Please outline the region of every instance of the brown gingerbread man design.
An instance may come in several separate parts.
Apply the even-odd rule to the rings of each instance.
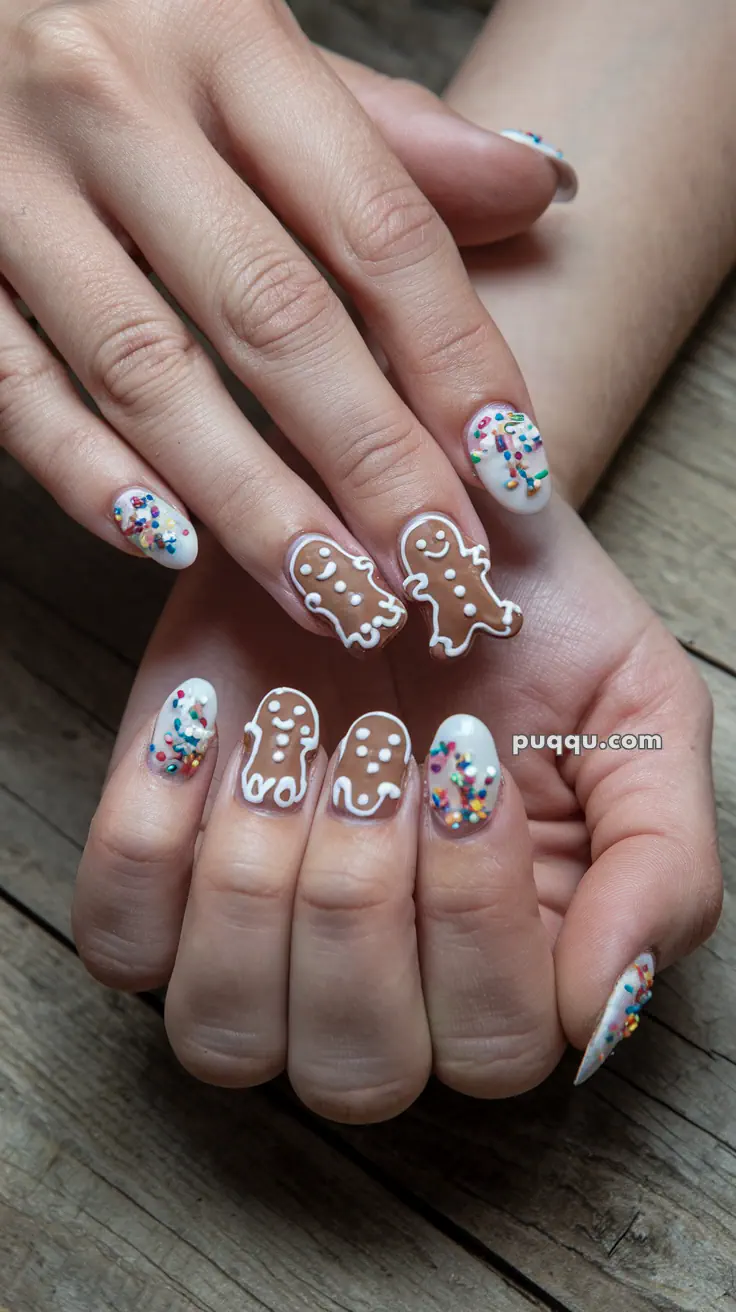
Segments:
[[[319,717],[313,702],[303,693],[293,688],[279,687],[268,692],[261,701],[252,720],[245,725],[244,732],[248,755],[241,774],[243,797],[255,805],[272,804],[283,809],[298,805],[303,799],[307,790],[309,765],[317,750],[319,742]]]
[[[408,732],[401,720],[389,713],[375,712],[362,715],[354,722],[340,744],[332,789],[332,798],[334,809],[362,818],[389,818],[398,808],[411,752],[411,743]]]
[[[301,538],[294,548],[289,564],[290,577],[310,613],[322,617],[330,623],[346,648],[370,649],[385,645],[402,627],[408,617],[403,603],[386,589],[378,579],[375,564],[369,557],[353,555],[328,537],[318,534],[310,534]]]
[[[461,656],[468,651],[477,633],[486,633],[498,637],[513,637],[522,626],[522,614],[517,604],[500,599],[493,590],[490,579],[490,559],[484,546],[467,542],[454,522],[443,514],[431,513],[416,517],[403,531],[400,546],[400,554],[406,573],[404,588],[414,600],[428,603],[431,609],[430,653],[440,658]]]

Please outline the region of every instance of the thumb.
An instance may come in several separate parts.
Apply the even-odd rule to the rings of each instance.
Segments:
[[[410,81],[386,76],[356,62],[324,50],[323,56],[374,122],[388,144],[449,227],[459,246],[481,245],[526,231],[564,188],[559,171],[565,169],[566,195],[570,196],[570,178],[575,179],[570,166],[537,149],[486,130],[460,116],[426,88]]]

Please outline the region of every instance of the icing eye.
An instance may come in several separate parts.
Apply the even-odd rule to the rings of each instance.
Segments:
[[[268,704],[268,711],[274,713],[280,710],[281,704],[279,700],[273,698]]]
[[[326,546],[324,546],[319,549],[319,553],[320,557],[324,559],[329,557],[331,553],[330,548]]]
[[[426,539],[422,538],[418,538],[415,543],[417,550],[423,551],[426,549],[427,545]]]
[[[381,748],[378,754],[380,761],[385,762],[390,762],[392,755],[390,748]]]
[[[306,708],[303,704],[298,704],[293,707],[293,712],[295,716],[303,716],[306,712]]]
[[[401,743],[401,736],[395,733],[389,735],[388,739],[388,743],[392,746],[399,746]]]
[[[355,735],[358,740],[365,740],[370,737],[370,729],[363,727],[357,729]]]
[[[435,533],[435,537],[439,540],[444,540],[446,536],[445,531],[439,530]]]
[[[300,574],[306,576],[312,573],[312,566],[308,564],[305,564],[300,567]]]
[[[303,725],[300,729],[300,735],[303,737],[307,737],[310,733],[310,729],[308,725]]]

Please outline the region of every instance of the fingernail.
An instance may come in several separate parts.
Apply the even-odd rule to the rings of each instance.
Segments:
[[[411,742],[407,729],[401,720],[389,713],[375,712],[364,714],[356,720],[340,743],[333,773],[332,806],[337,813],[363,818],[388,819],[399,809],[411,754]]]
[[[130,541],[141,553],[169,569],[180,570],[192,564],[196,557],[198,548],[197,535],[193,525],[186,517],[161,498],[143,487],[124,490],[115,501],[113,511],[115,522],[123,537]]]
[[[309,769],[319,746],[319,715],[311,699],[297,689],[279,686],[267,693],[261,701],[252,720],[246,723],[244,730],[247,756],[241,775],[242,790],[245,800],[256,805],[274,805],[282,809],[294,807],[303,801],[309,783]]]
[[[503,130],[500,135],[519,144],[525,145],[534,149],[548,157],[554,165],[558,179],[558,187],[554,198],[556,202],[566,203],[574,199],[578,189],[578,179],[575,170],[565,159],[562,151],[544,140],[541,136],[535,133],[515,130]]]
[[[158,716],[149,750],[149,762],[155,773],[189,776],[195,773],[215,735],[217,708],[217,695],[211,684],[204,679],[192,678],[181,683],[168,697]]]
[[[446,719],[437,730],[428,758],[428,776],[431,810],[441,827],[459,836],[472,832],[489,819],[496,803],[501,783],[501,768],[493,737],[484,723],[472,714],[455,714]]]
[[[358,647],[365,650],[383,647],[400,630],[407,618],[407,612],[401,601],[387,590],[378,577],[376,563],[365,555],[354,555],[328,537],[318,534],[309,534],[301,537],[294,545],[289,560],[289,574],[308,611],[329,623],[346,648]]]
[[[486,546],[469,543],[452,520],[443,515],[431,513],[415,517],[404,529],[400,542],[400,557],[406,573],[403,585],[408,595],[418,602],[426,602],[431,612],[430,653],[439,657],[455,657],[466,654],[478,632],[498,637],[509,637],[517,634],[523,622],[520,609],[514,602],[500,599],[493,590],[490,578],[490,561]]]
[[[641,1008],[651,999],[655,964],[653,955],[649,952],[644,952],[633,961],[616,981],[607,1003],[586,1049],[574,1082],[577,1087],[590,1078],[607,1059],[621,1040],[630,1037],[638,1027]]]
[[[489,403],[475,415],[466,427],[464,436],[476,476],[502,507],[519,514],[535,513],[548,504],[551,494],[551,482],[541,435],[532,420],[506,403]]]

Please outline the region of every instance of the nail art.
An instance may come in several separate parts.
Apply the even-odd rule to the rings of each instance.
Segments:
[[[366,650],[385,645],[401,628],[407,619],[407,612],[401,601],[387,590],[377,578],[375,563],[368,556],[353,555],[330,538],[319,534],[308,534],[299,539],[293,549],[289,563],[290,577],[310,613],[324,617],[332,626],[347,649],[356,646]]]
[[[578,189],[578,180],[576,172],[565,159],[562,151],[544,140],[540,135],[532,132],[513,130],[503,130],[500,135],[519,144],[528,146],[549,157],[556,169],[558,180],[558,187],[553,200],[559,203],[566,203],[574,199]]]
[[[197,535],[193,525],[186,517],[152,492],[141,487],[124,490],[115,501],[113,511],[115,522],[121,533],[143,554],[169,569],[180,570],[192,564],[196,557],[198,548]]]
[[[149,763],[156,773],[190,776],[196,772],[214,736],[217,710],[217,695],[211,683],[199,678],[192,678],[179,684],[167,699],[158,716],[149,750]]]
[[[444,515],[432,513],[416,517],[404,529],[400,542],[400,555],[406,574],[403,585],[408,595],[418,602],[424,601],[430,604],[432,629],[429,646],[431,654],[440,658],[460,656],[467,652],[477,633],[485,633],[498,637],[509,637],[517,634],[523,622],[520,609],[514,602],[500,599],[493,590],[490,579],[490,561],[487,550],[482,544],[469,545],[453,521]]]
[[[382,712],[362,714],[353,724],[339,745],[332,792],[333,807],[337,811],[364,818],[390,818],[398,809],[411,752],[411,741],[405,725],[394,715]]]
[[[464,436],[476,474],[484,486],[504,508],[519,514],[536,513],[548,503],[551,495],[551,485],[542,438],[532,420],[506,403],[490,403],[477,413],[466,427]]]
[[[431,807],[433,814],[442,827],[460,835],[468,833],[490,818],[499,793],[501,777],[500,763],[492,735],[484,723],[472,714],[455,714],[444,721],[438,729],[428,757],[428,775]]]
[[[310,766],[319,745],[319,715],[311,699],[297,689],[278,686],[263,697],[253,717],[244,727],[245,742],[249,752],[242,771],[241,779],[244,798],[255,805],[272,802],[279,808],[288,809],[301,803],[307,791]]]
[[[620,1041],[631,1036],[638,1028],[641,1009],[651,998],[655,966],[654,957],[650,952],[643,952],[629,965],[616,982],[585,1051],[574,1082],[577,1087],[590,1078],[607,1059]]]

